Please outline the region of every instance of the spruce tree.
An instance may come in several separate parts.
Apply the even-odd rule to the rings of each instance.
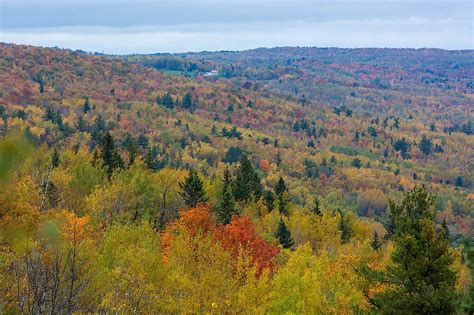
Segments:
[[[182,104],[181,104],[183,108],[188,109],[192,109],[194,106],[194,104],[191,93],[187,92],[189,93],[186,93],[182,100]]]
[[[455,185],[455,186],[459,187],[463,187],[464,184],[461,176],[459,176],[456,178]]]
[[[280,166],[282,163],[282,158],[281,153],[279,150],[275,156],[275,162],[277,166]]]
[[[278,181],[276,186],[275,187],[275,191],[276,195],[282,195],[287,189],[284,179],[280,176],[279,181]]]
[[[338,226],[338,227],[341,232],[341,243],[346,243],[350,240],[351,236],[351,233],[348,221],[345,217],[340,209],[338,209],[338,211],[340,215],[340,220]]]
[[[374,294],[368,301],[376,308],[377,313],[386,314],[450,314],[454,313],[457,300],[456,285],[456,273],[452,267],[455,260],[454,252],[446,238],[443,230],[437,230],[435,224],[434,197],[423,187],[416,187],[413,191],[406,193],[402,202],[397,205],[390,200],[390,215],[394,226],[392,262],[384,272],[373,270],[366,266],[360,267],[360,272],[370,280],[387,285],[385,290]]]
[[[171,109],[174,108],[174,102],[172,97],[170,93],[168,92],[162,97],[161,101],[163,106],[164,106]]]
[[[233,186],[233,194],[236,200],[241,201],[248,201],[252,197],[254,190],[257,186],[255,182],[256,179],[254,173],[254,169],[251,163],[245,155],[240,159],[240,163]]]
[[[229,169],[227,167],[224,171],[223,178],[223,186],[222,193],[219,204],[216,208],[216,212],[218,220],[221,224],[228,224],[231,220],[232,216],[237,213],[235,208],[235,204],[231,189],[231,177]]]
[[[90,106],[89,97],[85,97],[84,100],[83,108],[83,112],[85,113],[89,112],[91,108]]]
[[[282,218],[280,218],[280,219],[277,231],[276,230],[275,236],[283,247],[284,248],[291,248],[294,244],[294,242],[291,236],[291,233]]]
[[[137,147],[133,141],[130,141],[127,146],[128,157],[129,159],[128,163],[128,167],[129,167],[135,162],[136,158],[138,155],[138,151]]]
[[[268,212],[270,212],[274,210],[274,205],[275,199],[274,195],[272,191],[266,191],[265,195],[264,196],[264,201],[266,208],[267,206]]]
[[[195,207],[199,204],[205,203],[208,199],[205,192],[203,183],[198,174],[194,169],[189,170],[188,178],[187,176],[183,182],[179,182],[180,191],[180,195],[183,199],[186,206],[191,208]]]
[[[114,170],[119,168],[123,168],[124,164],[118,152],[113,138],[108,131],[102,138],[99,144],[100,152],[100,156],[102,160],[103,164],[106,169],[109,178],[110,178]]]
[[[82,132],[86,131],[86,123],[83,117],[81,116],[79,116],[79,117],[76,124],[76,129],[80,132]]]
[[[321,208],[320,207],[320,203],[318,198],[315,198],[311,207],[311,212],[318,216],[322,216]]]
[[[278,209],[280,213],[284,215],[288,215],[287,204],[287,197],[286,192],[287,194],[287,188],[284,180],[281,176],[274,189],[277,197],[278,203]]]
[[[378,231],[374,231],[373,238],[371,242],[371,246],[374,250],[378,251],[381,248],[382,244],[382,240],[379,236],[377,232]]]
[[[464,251],[467,262],[467,265],[470,271],[471,282],[469,289],[464,297],[461,305],[462,309],[465,313],[470,315],[474,314],[474,246],[472,240],[464,239]]]
[[[51,164],[52,168],[55,168],[59,166],[60,162],[60,158],[59,153],[56,147],[55,147],[52,154],[51,159]]]
[[[433,145],[431,139],[428,138],[424,135],[423,135],[419,145],[420,149],[425,155],[429,155],[432,151],[432,147]]]

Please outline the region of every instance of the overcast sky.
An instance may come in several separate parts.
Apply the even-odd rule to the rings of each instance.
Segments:
[[[119,54],[136,53],[179,52],[209,50],[238,50],[261,47],[289,46],[346,47],[431,47],[449,49],[473,49],[474,0],[287,0],[128,0],[0,0],[0,42],[51,46]]]

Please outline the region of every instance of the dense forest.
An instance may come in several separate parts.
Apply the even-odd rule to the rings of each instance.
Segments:
[[[279,48],[231,52],[113,56],[58,49],[0,44],[0,313],[187,313],[210,314],[445,314],[474,312],[473,266],[474,152],[474,51],[391,49]]]

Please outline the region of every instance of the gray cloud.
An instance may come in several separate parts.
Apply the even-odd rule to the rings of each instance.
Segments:
[[[3,0],[0,41],[47,46],[54,46],[112,53],[128,53],[177,52],[203,50],[241,49],[292,45],[307,46],[370,47],[434,47],[452,49],[473,48],[472,5],[471,1],[369,1],[356,0],[348,1],[273,1],[267,0],[253,1],[247,0],[239,1],[221,0],[193,1],[189,0],[171,1],[157,1],[140,0],[132,2],[121,0],[117,1],[103,0],[99,2],[70,0],[57,1]]]

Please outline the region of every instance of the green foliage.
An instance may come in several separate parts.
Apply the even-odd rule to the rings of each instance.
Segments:
[[[291,236],[291,233],[282,218],[280,218],[280,219],[277,230],[275,233],[275,236],[283,247],[284,248],[291,248],[294,244],[294,242]]]
[[[322,214],[319,199],[317,198],[315,198],[313,202],[313,203],[310,208],[311,212],[318,216],[322,216]]]
[[[249,201],[253,197],[256,199],[260,197],[262,193],[262,189],[258,175],[255,170],[248,158],[244,155],[240,160],[240,164],[236,174],[232,189],[235,199],[239,201]]]
[[[51,159],[51,164],[52,168],[55,168],[59,166],[60,162],[60,158],[59,153],[57,148],[55,147],[52,154]]]
[[[187,177],[181,182],[179,184],[180,190],[181,188],[180,195],[183,200],[185,205],[190,208],[195,207],[199,204],[205,203],[209,200],[205,192],[203,183],[198,174],[196,170],[191,169]]]
[[[119,169],[125,167],[122,158],[121,158],[115,145],[115,141],[108,131],[102,138],[99,144],[100,153],[100,157],[110,179],[115,169]]]
[[[373,238],[371,242],[371,246],[374,250],[378,251],[381,248],[382,244],[382,240],[379,236],[377,232],[378,231],[374,231]]]
[[[424,135],[423,135],[419,145],[421,151],[426,155],[427,155],[431,154],[433,145],[431,139],[428,138]]]
[[[401,204],[390,203],[390,215],[395,228],[393,239],[395,249],[392,255],[392,263],[380,280],[390,285],[383,292],[377,293],[369,299],[379,312],[385,314],[402,313],[437,314],[449,314],[454,312],[457,296],[455,288],[456,280],[456,273],[452,268],[455,256],[443,229],[437,232],[434,221],[434,213],[433,207],[434,197],[423,187],[418,187],[406,194]],[[366,276],[371,273],[364,272]],[[373,275],[368,277],[374,279]]]
[[[224,224],[228,224],[231,220],[233,215],[237,213],[235,205],[234,198],[232,194],[231,181],[232,183],[231,176],[229,169],[227,167],[224,171],[223,178],[223,183],[222,194],[219,202],[216,208],[215,212],[216,212],[219,223]]]
[[[339,215],[339,220],[338,227],[341,233],[341,237],[340,237],[342,245],[343,244],[348,243],[352,235],[348,219],[344,215],[340,209],[338,209]]]

